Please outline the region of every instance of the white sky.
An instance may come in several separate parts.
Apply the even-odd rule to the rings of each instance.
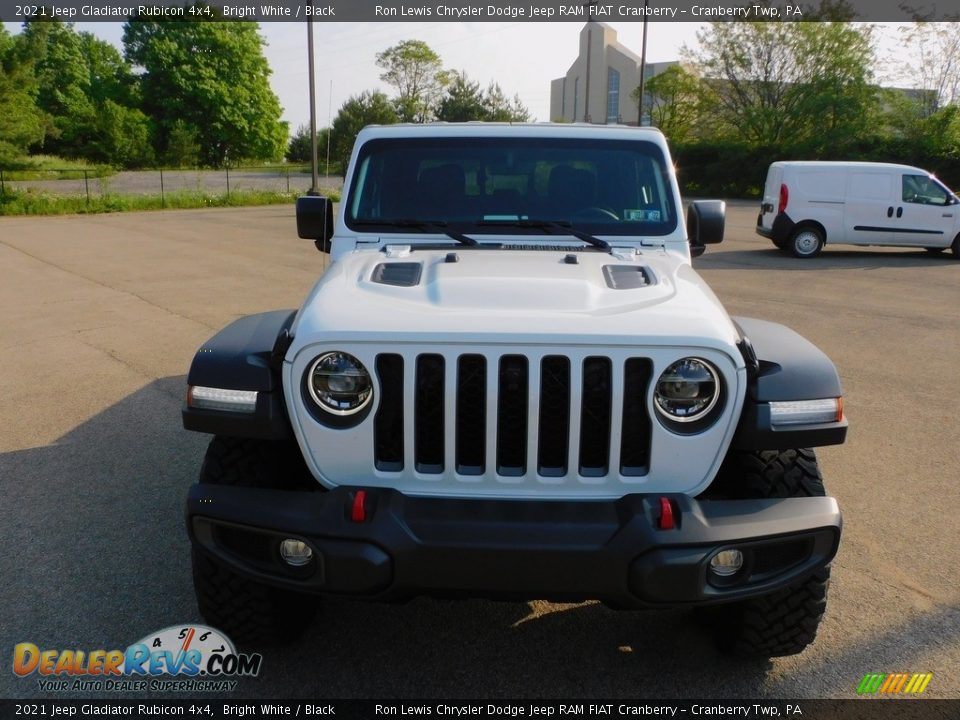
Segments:
[[[464,22],[316,23],[314,27],[317,80],[317,127],[326,126],[346,99],[365,90],[381,89],[391,96],[393,91],[379,79],[380,70],[375,65],[375,54],[406,39],[423,40],[440,55],[445,69],[465,70],[470,78],[485,87],[492,80],[498,81],[509,98],[518,93],[537,121],[549,120],[550,80],[564,75],[578,53],[579,22],[468,23]],[[259,25],[268,44],[264,51],[273,72],[271,84],[284,110],[283,118],[290,123],[291,133],[309,120],[306,24],[269,22]],[[703,26],[696,23],[649,22],[647,62],[678,60],[682,46],[696,47],[696,31]],[[91,32],[122,49],[122,23],[76,23],[76,29]],[[608,24],[618,31],[618,40],[639,55],[642,43],[642,22]],[[878,26],[884,49],[879,55],[890,60],[900,53],[895,26]],[[19,32],[19,24],[5,23],[11,33]]]

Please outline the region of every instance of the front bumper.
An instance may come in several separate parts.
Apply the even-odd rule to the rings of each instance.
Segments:
[[[546,501],[443,499],[407,496],[394,490],[367,489],[361,521],[357,521],[357,488],[340,487],[328,492],[294,492],[201,484],[192,487],[187,504],[188,529],[194,545],[240,574],[271,585],[307,592],[340,594],[394,602],[419,595],[572,601],[597,598],[617,608],[714,603],[767,593],[795,582],[827,564],[837,552],[842,522],[837,502],[829,497],[702,502],[684,495],[668,496],[675,527],[661,530],[661,496],[629,495],[613,501]],[[718,550],[739,548],[745,555],[744,569],[732,579],[710,579],[709,560]],[[314,557],[305,567],[289,567],[280,557],[279,546],[284,538],[297,538],[311,545]]]

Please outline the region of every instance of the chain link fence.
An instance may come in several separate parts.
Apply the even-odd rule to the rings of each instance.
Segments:
[[[203,169],[166,169],[116,172],[106,175],[99,169],[68,169],[16,170],[0,168],[0,193],[24,191],[38,192],[60,197],[86,197],[88,202],[95,197],[107,195],[124,195],[133,196],[156,195],[162,198],[169,194],[186,192],[213,195],[227,195],[248,191],[263,191],[281,193],[305,193],[311,186],[310,171],[299,166],[263,166],[213,170]],[[340,192],[343,180],[338,176],[321,176],[319,182],[321,192]]]

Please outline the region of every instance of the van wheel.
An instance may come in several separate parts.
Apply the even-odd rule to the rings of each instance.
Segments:
[[[955,258],[960,259],[960,233],[955,238],[951,246],[951,250]]]
[[[805,226],[797,229],[791,237],[790,244],[790,249],[795,257],[807,259],[817,256],[820,252],[824,244],[824,238],[822,233],[816,228],[812,226]]]

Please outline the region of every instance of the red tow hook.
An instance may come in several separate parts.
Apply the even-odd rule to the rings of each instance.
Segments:
[[[660,515],[658,523],[659,529],[666,530],[675,529],[675,522],[672,504],[667,497],[660,497]]]
[[[367,518],[366,503],[367,494],[365,490],[358,490],[355,494],[353,500],[350,517],[351,521],[355,523],[361,523],[365,522]]]

